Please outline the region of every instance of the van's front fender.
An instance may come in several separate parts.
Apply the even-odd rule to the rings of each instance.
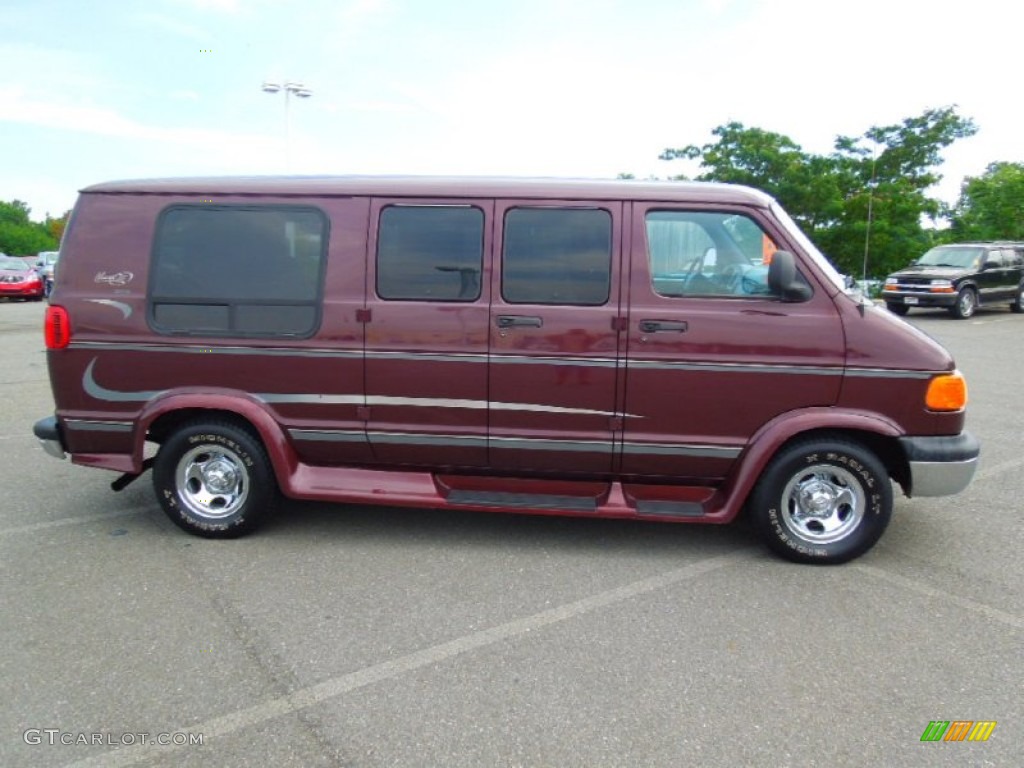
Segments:
[[[721,490],[723,501],[720,520],[726,523],[737,516],[764,470],[774,455],[789,441],[802,435],[818,432],[855,432],[872,434],[879,437],[895,439],[905,435],[904,431],[892,420],[866,411],[829,407],[812,407],[788,412],[768,422],[756,432],[741,455]]]

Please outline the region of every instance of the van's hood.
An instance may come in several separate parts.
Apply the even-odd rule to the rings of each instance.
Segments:
[[[956,267],[940,266],[916,265],[912,265],[908,267],[891,274],[890,277],[922,277],[934,279],[948,279],[952,280],[967,274],[970,270]]]

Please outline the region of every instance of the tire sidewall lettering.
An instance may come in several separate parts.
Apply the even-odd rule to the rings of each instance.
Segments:
[[[777,552],[796,562],[841,563],[858,556],[874,545],[888,524],[892,503],[888,474],[878,457],[864,446],[851,443],[848,451],[844,446],[845,440],[837,439],[840,444],[831,446],[821,440],[808,439],[782,448],[765,469],[750,499],[750,512],[766,543]],[[783,492],[788,483],[812,466],[831,466],[850,474],[864,497],[863,516],[856,527],[852,529],[841,539],[823,544],[807,541],[788,525],[785,514],[789,502],[783,498]]]
[[[165,441],[158,452],[153,470],[154,484],[158,499],[168,517],[185,531],[213,538],[233,537],[252,530],[266,517],[274,503],[277,492],[272,467],[258,436],[251,431],[230,423],[215,423],[185,425]],[[177,464],[185,454],[196,450],[216,452],[224,451],[229,459],[243,465],[248,472],[247,484],[249,491],[249,499],[231,515],[223,518],[205,518],[191,511],[180,495],[185,489],[178,487]]]

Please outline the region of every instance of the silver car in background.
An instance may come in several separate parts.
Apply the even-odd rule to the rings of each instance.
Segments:
[[[44,283],[45,296],[50,297],[54,283],[56,266],[59,259],[59,251],[38,252],[35,267],[43,277]]]

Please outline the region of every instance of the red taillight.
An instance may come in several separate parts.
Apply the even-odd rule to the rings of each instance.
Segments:
[[[68,346],[71,336],[69,316],[66,310],[60,306],[50,305],[46,310],[44,330],[46,349],[62,349]]]

